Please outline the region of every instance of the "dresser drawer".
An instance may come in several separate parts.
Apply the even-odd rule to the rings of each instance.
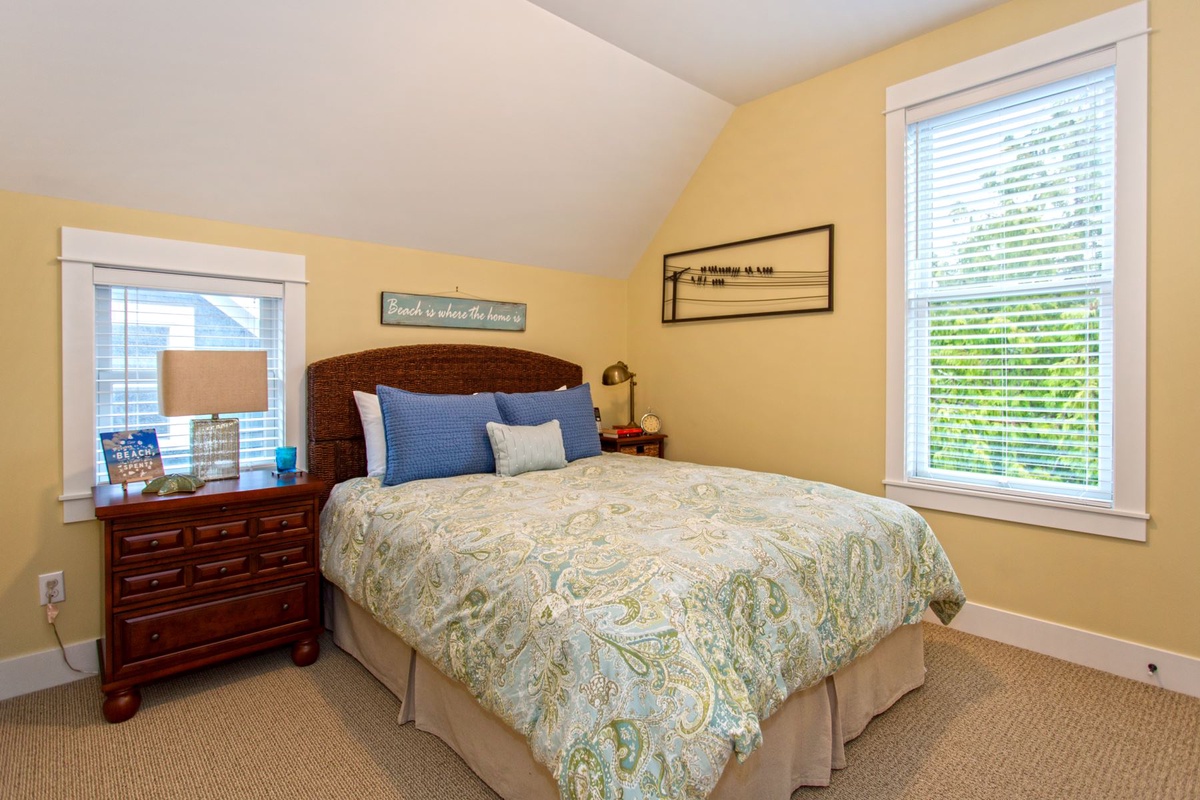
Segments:
[[[227,580],[249,575],[251,570],[251,557],[246,555],[195,564],[193,568],[193,578],[192,585],[198,587],[218,581]]]
[[[286,628],[311,626],[316,609],[309,606],[315,601],[315,575],[306,580],[183,607],[148,613],[129,613],[116,616],[115,629],[122,665],[127,667],[141,661],[159,658],[219,642],[226,642],[232,646],[241,638]]]
[[[310,527],[309,520],[309,514],[307,509],[297,509],[297,510],[275,515],[265,515],[259,518],[258,531],[259,537],[293,534],[298,531],[302,531]]]
[[[246,519],[238,519],[220,522],[216,524],[198,525],[194,528],[192,544],[196,546],[211,544],[244,542],[250,539],[250,521]]]
[[[184,568],[172,568],[120,576],[116,582],[117,602],[148,599],[170,593],[183,588],[186,584],[186,576]]]
[[[263,550],[256,554],[256,575],[263,575],[274,574],[287,570],[292,570],[306,568],[310,566],[312,560],[309,552],[310,544],[307,540],[290,545],[283,545],[267,550]]]
[[[125,561],[149,558],[167,554],[182,553],[186,547],[185,530],[180,527],[167,529],[127,534],[117,538],[117,553],[119,561]]]

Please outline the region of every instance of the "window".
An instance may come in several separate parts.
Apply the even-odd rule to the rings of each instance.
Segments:
[[[240,414],[242,469],[270,466],[277,445],[298,442],[303,428],[299,387],[304,364],[304,259],[298,256],[63,228],[63,315],[64,521],[92,518],[90,486],[108,481],[97,432],[150,426],[157,430],[166,472],[187,470],[190,463],[190,428],[188,418],[163,418],[157,413],[157,352],[165,348],[262,349],[268,352],[268,411]]]
[[[1145,540],[1145,7],[1142,3],[889,89],[889,388],[888,495],[913,505]]]
[[[95,291],[96,432],[155,427],[166,473],[190,471],[190,418],[159,416],[157,390],[157,352],[164,349],[253,349],[268,351],[268,411],[239,413],[241,449],[240,460],[243,469],[273,465],[274,448],[285,443],[284,419],[282,290],[278,285],[246,281],[244,286],[213,287],[210,280],[190,281],[196,286],[191,290],[158,288],[164,276],[155,275],[147,282],[144,273],[126,270],[97,269]],[[95,442],[96,483],[107,483],[107,471],[97,435]],[[218,292],[219,287],[238,294]]]

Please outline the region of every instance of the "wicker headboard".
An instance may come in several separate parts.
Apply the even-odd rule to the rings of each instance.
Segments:
[[[311,474],[328,482],[330,488],[335,483],[366,474],[365,443],[353,391],[375,392],[378,384],[424,393],[445,394],[468,394],[481,391],[523,392],[549,390],[582,384],[582,368],[576,364],[547,355],[512,348],[461,344],[395,346],[352,353],[313,362],[307,368],[308,468]]]

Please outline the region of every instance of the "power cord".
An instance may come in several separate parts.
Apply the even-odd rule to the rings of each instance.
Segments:
[[[78,669],[73,666],[67,657],[64,646],[58,631],[55,621],[59,611],[51,600],[58,586],[58,580],[49,580],[46,585],[46,608],[47,622],[51,625],[64,662],[73,672],[84,675],[94,675],[98,673]]]

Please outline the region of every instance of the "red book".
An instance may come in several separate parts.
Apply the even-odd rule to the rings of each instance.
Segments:
[[[639,427],[622,427],[618,428],[608,428],[602,429],[600,433],[603,438],[624,438],[642,435],[644,431]]]

